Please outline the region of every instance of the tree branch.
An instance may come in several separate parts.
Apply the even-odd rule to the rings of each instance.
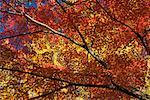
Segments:
[[[56,0],[57,3],[66,14],[66,11],[64,7],[60,4],[58,0]]]
[[[23,71],[17,69],[13,69],[5,68],[1,66],[0,65],[0,69],[3,70],[11,71],[15,72],[19,72],[25,74],[33,75],[34,76],[41,77],[47,79],[58,81],[69,83],[71,83],[69,81],[57,78],[55,78],[47,76],[41,75],[36,73]]]
[[[41,95],[28,99],[31,100],[37,99],[43,97],[44,97],[53,93],[60,91],[60,90],[68,87],[71,86],[70,83],[69,85],[63,86],[57,89],[51,91],[47,93],[45,93]]]
[[[86,48],[85,47],[85,45],[82,45],[78,43],[63,33],[57,31],[53,29],[47,25],[34,19],[27,14],[24,14],[24,16],[33,22],[39,25],[48,29],[55,34],[56,34],[65,38],[77,45],[85,49],[88,50],[88,51],[100,64],[104,66],[104,68],[107,68],[108,66],[106,63],[96,57],[92,51],[87,48],[87,45]],[[80,35],[81,35],[81,34],[80,33]],[[83,37],[82,38],[83,40]],[[85,41],[85,40],[84,39],[84,41]]]
[[[73,82],[68,81],[63,79],[57,78],[55,78],[51,77],[38,74],[31,72],[27,72],[15,69],[11,69],[2,67],[0,67],[0,69],[5,70],[11,71],[18,72],[31,75],[44,78],[44,79],[48,79],[67,83],[69,84],[66,86],[66,88],[70,86],[78,86],[89,87],[100,88],[104,88],[114,90],[119,91],[125,94],[132,96],[141,100],[145,100],[147,99],[143,99],[146,98],[141,95],[135,94],[131,91],[130,91],[127,89],[119,85],[112,81],[112,84],[105,85],[101,85],[89,84],[85,84]],[[54,90],[46,94],[42,94],[46,96],[47,95],[51,94],[51,92],[55,92],[55,90]],[[42,95],[34,98],[38,98],[42,96],[43,97]],[[62,88],[56,90],[57,91],[58,91]],[[63,88],[65,87],[61,87]]]
[[[8,36],[0,38],[0,40],[8,39],[9,37],[9,39],[12,38],[20,36],[30,35],[29,34],[31,35],[32,34],[43,32],[43,30],[38,30],[40,31],[31,32],[27,32],[26,34],[26,32],[22,34],[12,35],[14,36]]]
[[[13,12],[4,11],[7,13],[17,15],[21,15],[28,19],[32,22],[47,29],[49,30],[54,34],[58,35],[67,39],[73,43],[81,47],[82,47],[82,45],[71,38],[69,37],[65,34],[55,30],[49,26],[41,22],[36,20],[27,14],[18,10],[12,6],[12,5],[8,3],[4,0],[3,0],[6,4],[15,10],[16,12],[11,13]]]
[[[0,12],[5,13],[16,15],[22,16],[22,14],[17,12],[9,11],[4,10],[0,10]]]
[[[100,63],[98,64],[102,64],[100,65],[105,66],[103,67],[107,69],[108,68],[108,64],[106,62],[102,61],[100,57],[99,56],[94,54],[94,53],[88,46],[86,42],[84,37],[77,27],[73,24],[73,25],[75,29],[78,33],[81,38],[83,43],[84,43],[83,48],[94,58],[96,58],[94,59]]]
[[[112,84],[108,85],[101,85],[87,84],[83,84],[79,83],[71,82],[70,81],[58,78],[54,78],[52,77],[46,76],[31,72],[27,72],[19,70],[14,69],[10,69],[2,67],[0,67],[0,69],[5,70],[11,71],[18,72],[26,74],[34,75],[35,76],[49,79],[57,81],[59,81],[67,83],[71,86],[79,86],[90,87],[105,88],[115,90],[122,92],[126,94],[134,97],[137,98],[144,100],[146,99],[142,99],[141,96],[137,95],[123,87],[113,82]],[[36,20],[27,14],[25,13],[20,12],[22,13],[16,15],[22,15],[26,18],[30,20],[31,22],[36,23],[36,24],[45,28],[49,30],[55,34],[56,34],[65,38],[77,45],[81,47],[85,48],[84,45],[80,44],[71,38],[66,35],[66,34],[59,32],[55,30],[49,26],[43,23]],[[118,22],[123,25],[129,28],[129,30],[130,28],[132,32],[134,32],[141,41],[144,45],[145,44],[143,40],[143,36],[142,38],[141,35],[133,30],[132,28],[124,23],[123,23],[110,15],[107,11],[108,10],[106,10],[99,4],[110,17],[112,20]],[[87,51],[92,55],[94,56],[92,57],[95,57],[94,53],[92,51]],[[104,63],[101,61],[100,59],[100,63]],[[12,14],[14,13],[9,13],[11,14]],[[99,3],[97,0],[96,1]],[[105,62],[104,65],[105,67]],[[6,12],[8,13],[10,12]],[[58,90],[59,92],[59,89]]]
[[[112,83],[115,87],[115,89],[120,91],[128,95],[130,95],[134,97],[139,99],[140,100],[145,100],[150,99],[149,97],[143,96],[140,94],[141,95],[133,93],[133,91],[129,91],[129,90],[119,85],[112,81]]]
[[[69,37],[65,34],[55,30],[49,26],[41,22],[36,20],[27,14],[22,12],[21,11],[19,15],[21,15],[21,14],[26,18],[30,20],[31,22],[36,23],[36,24],[45,28],[49,30],[53,33],[60,36],[65,38],[72,42],[73,43],[87,50],[103,67],[104,65],[104,68],[107,68],[109,66],[97,56],[90,50],[89,49],[83,36],[78,29],[76,29],[82,39],[82,40],[84,44],[84,45],[81,44],[77,42],[71,38]],[[11,6],[10,4],[9,6]]]
[[[99,4],[99,5],[104,11],[111,19],[113,21],[115,21],[129,28],[137,37],[141,42],[146,51],[147,51],[148,55],[150,54],[150,50],[149,49],[145,43],[143,37],[137,32],[128,25],[120,21],[116,18],[111,15],[98,1],[98,0],[95,1]]]
[[[83,46],[71,38],[69,37],[65,34],[55,30],[47,25],[43,23],[36,20],[27,14],[24,13],[24,15],[23,13],[24,17],[28,19],[32,22],[36,23],[36,24],[45,28],[49,30],[54,34],[58,35],[67,39],[73,43],[81,47]]]

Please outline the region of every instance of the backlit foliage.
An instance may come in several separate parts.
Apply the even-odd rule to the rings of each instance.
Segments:
[[[150,27],[149,2],[146,0],[0,0],[0,99],[5,100],[16,100],[20,99],[26,100],[31,99],[54,100],[89,100],[87,99],[96,100],[121,100],[119,99],[128,100],[132,98],[142,99],[140,100],[150,99],[150,82],[149,78],[150,70],[150,33],[149,35]]]

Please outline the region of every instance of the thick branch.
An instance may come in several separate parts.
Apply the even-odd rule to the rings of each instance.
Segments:
[[[67,39],[73,43],[81,47],[82,47],[82,45],[71,38],[69,37],[65,34],[55,30],[49,26],[41,22],[36,20],[27,14],[23,12],[19,11],[10,4],[8,3],[4,0],[3,0],[6,4],[15,10],[17,12],[4,11],[7,13],[17,15],[21,15],[28,19],[32,22],[36,23],[36,24],[45,28],[49,30],[54,34],[56,34],[63,37]]]
[[[31,72],[27,72],[19,70],[14,69],[10,69],[2,67],[0,67],[0,69],[5,70],[11,71],[18,72],[31,75],[44,78],[47,79],[58,81],[67,83],[70,84],[66,87],[71,86],[79,86],[88,87],[103,88],[114,90],[119,91],[128,95],[132,96],[141,100],[145,100],[143,96],[142,98],[142,95],[135,94],[127,89],[113,82],[111,83],[113,84],[108,85],[110,84],[106,85],[102,85],[88,84],[84,84],[80,83],[72,82],[58,78],[55,78],[42,75]],[[42,95],[47,95],[51,93],[52,91],[50,93],[44,94]],[[59,91],[59,90],[60,89],[56,90]],[[55,90],[54,91],[55,93]]]
[[[115,87],[115,89],[120,91],[128,95],[130,95],[134,97],[139,99],[140,100],[145,100],[150,99],[149,97],[147,97],[137,94],[133,93],[133,91],[129,91],[129,90],[117,84],[112,81],[112,82]]]
[[[75,26],[75,28],[79,34],[82,39],[82,40],[84,44],[84,45],[81,44],[77,42],[71,38],[69,37],[65,34],[55,30],[49,26],[41,22],[36,20],[27,14],[22,12],[20,12],[19,16],[21,14],[32,22],[36,23],[36,24],[41,26],[49,30],[54,34],[56,34],[63,37],[67,39],[73,43],[87,50],[89,54],[90,53],[103,67],[104,65],[104,68],[107,68],[108,66],[105,62],[100,59],[100,57],[96,56],[91,50],[90,51],[85,40],[83,36],[80,32]],[[10,4],[9,6],[11,6]]]
[[[56,34],[63,37],[67,39],[73,43],[81,47],[83,46],[77,42],[69,37],[65,34],[57,31],[45,24],[36,20],[28,15],[29,14],[23,14],[24,16],[32,22],[36,23],[36,24],[41,26],[49,30],[54,34]]]
[[[34,19],[27,14],[24,14],[25,17],[29,19],[33,22],[39,25],[48,29],[55,34],[56,34],[65,38],[69,40],[75,44],[81,47],[85,48],[96,60],[106,68],[107,68],[107,64],[95,56],[94,53],[91,52],[87,47],[86,45],[86,48],[85,47],[85,45],[82,45],[78,43],[63,33],[57,31],[53,29],[47,25]],[[85,44],[85,40],[83,39],[83,35],[82,38]],[[80,35],[81,35],[81,34],[80,33]]]

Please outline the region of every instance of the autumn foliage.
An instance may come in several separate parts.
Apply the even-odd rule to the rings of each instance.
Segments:
[[[16,100],[20,99],[26,100],[30,99],[53,100],[109,100],[128,100],[132,98],[135,99],[146,100],[150,99],[150,82],[149,78],[150,58],[150,23],[149,4],[148,0],[0,0],[0,99],[5,100]]]

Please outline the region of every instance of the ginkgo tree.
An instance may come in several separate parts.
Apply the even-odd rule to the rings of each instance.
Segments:
[[[1,0],[0,3],[0,70],[0,98],[3,100],[31,99],[54,100],[64,100],[68,99],[73,100],[86,100],[90,99],[95,100],[99,99],[101,100],[105,99],[107,100],[112,99],[117,100],[124,99],[122,100],[135,99],[145,100],[150,99],[150,82],[149,78],[150,58],[150,37],[149,2],[145,0],[120,0],[122,1],[114,0]]]

